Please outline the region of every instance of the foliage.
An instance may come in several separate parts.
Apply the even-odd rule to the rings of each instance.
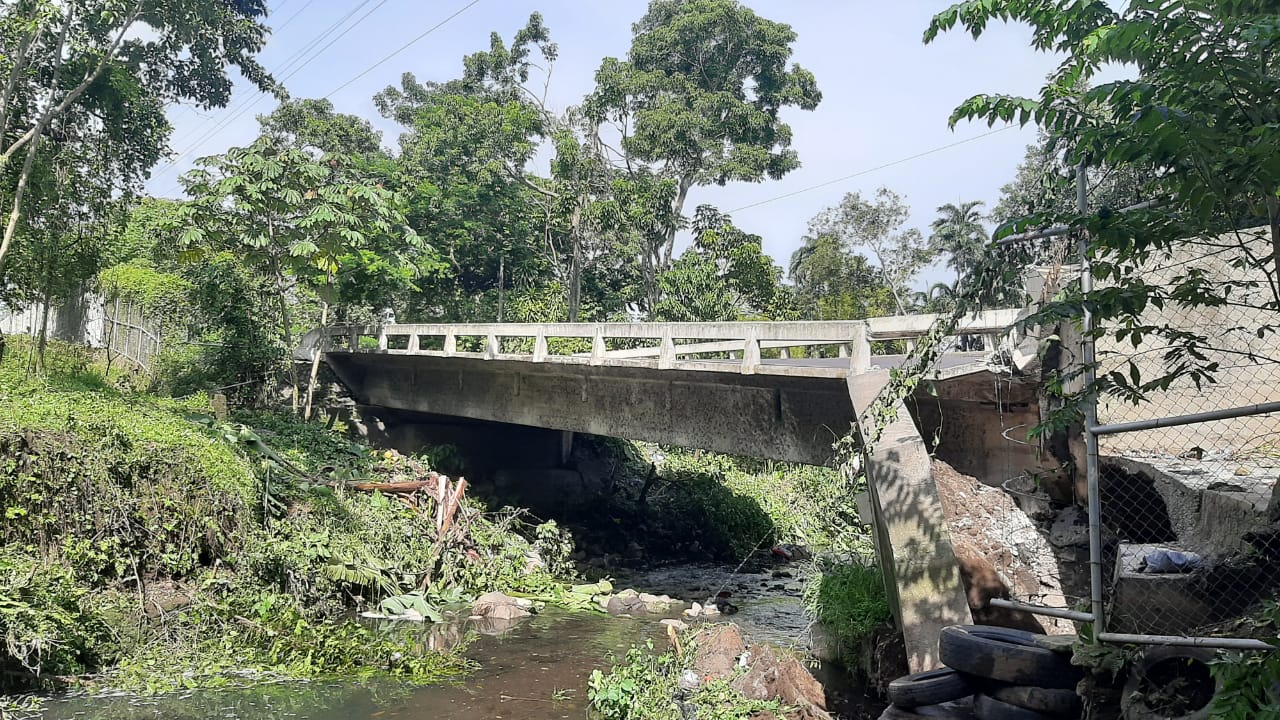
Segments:
[[[968,201],[958,205],[950,203],[938,207],[939,216],[931,225],[933,232],[928,240],[935,253],[948,255],[947,264],[960,277],[968,274],[977,261],[978,256],[984,252],[987,240],[985,228],[982,223],[981,201]]]
[[[818,562],[804,589],[804,603],[809,614],[829,632],[844,651],[855,652],[864,638],[871,636],[877,629],[892,619],[885,591],[883,573],[873,564],[860,562],[856,557],[850,562],[827,560]]]
[[[468,669],[468,664],[455,654],[421,650],[409,633],[397,629],[379,630],[348,620],[332,622],[317,621],[295,597],[267,590],[241,587],[210,576],[195,604],[173,614],[163,626],[129,653],[109,676],[112,684],[148,693],[167,692],[182,688],[220,686],[246,678],[299,677],[351,680],[378,673],[398,676],[416,682],[431,682],[455,676]]]
[[[435,264],[434,255],[406,224],[401,197],[374,181],[352,177],[345,169],[351,160],[334,154],[318,159],[303,149],[281,145],[265,135],[247,148],[233,148],[221,156],[200,159],[199,167],[182,178],[193,200],[183,207],[183,218],[188,224],[179,241],[194,255],[224,251],[234,252],[258,273],[272,281],[281,345],[292,348],[293,322],[289,307],[295,284],[319,294],[324,304],[320,324],[326,323],[328,303],[341,303],[340,290],[346,287],[364,292],[362,283],[343,285],[338,276],[354,271],[397,277],[404,282]],[[289,362],[295,412],[299,404],[296,365]]]
[[[723,679],[700,683],[695,690],[683,690],[680,685],[680,677],[691,665],[696,645],[697,634],[691,632],[683,635],[680,650],[671,649],[659,654],[650,638],[643,646],[632,646],[620,662],[616,662],[608,674],[594,669],[589,679],[588,696],[594,708],[607,720],[664,720],[675,717],[694,717],[700,720],[744,720],[758,713],[780,713],[780,702],[750,700],[730,687],[731,680]]]
[[[75,675],[97,666],[104,651],[109,652],[111,633],[100,613],[92,607],[89,588],[76,580],[71,569],[64,565],[45,561],[33,554],[21,550],[17,542],[0,546],[0,636],[4,637],[4,652],[0,654],[0,669],[52,675]]]
[[[1274,650],[1270,652],[1233,653],[1212,664],[1210,670],[1221,687],[1213,700],[1211,717],[1217,720],[1251,720],[1255,718],[1273,720],[1280,717],[1280,697],[1277,693],[1277,685],[1280,681],[1280,652]],[[1246,621],[1254,626],[1255,633],[1268,635],[1271,643],[1280,650],[1280,604],[1269,602],[1257,613]]]
[[[725,561],[741,560],[776,537],[776,527],[756,499],[725,482],[725,476],[732,470],[732,459],[721,455],[677,452],[664,456],[660,475],[665,483],[653,491],[651,503],[656,514],[663,516],[662,532],[677,538],[695,538],[702,548],[712,556]]]
[[[169,128],[162,111],[166,102],[190,100],[208,107],[225,105],[229,100],[231,83],[224,70],[234,65],[257,87],[270,90],[275,84],[253,56],[265,43],[267,28],[259,22],[266,12],[266,4],[256,1],[211,6],[201,0],[135,3],[127,6],[101,0],[55,3],[48,0],[27,0],[7,4],[0,15],[0,37],[6,81],[0,100],[0,169],[4,169],[2,197],[10,212],[0,244],[0,268],[4,264],[21,218],[43,207],[26,195],[44,142],[52,129],[75,140],[60,145],[79,148],[83,158],[91,146],[103,162],[104,171],[84,190],[104,199],[117,188],[132,192],[163,151]],[[20,169],[9,163],[21,156]]]
[[[586,115],[598,121],[611,120],[623,127],[622,148],[629,157],[642,162],[661,164],[677,186],[670,213],[678,219],[691,186],[734,181],[758,182],[766,177],[777,179],[799,166],[797,154],[790,149],[792,129],[778,118],[780,109],[793,106],[812,111],[822,99],[812,74],[795,64],[787,66],[796,34],[789,26],[763,18],[735,0],[655,0],[634,27],[632,44],[626,60],[605,58],[596,74],[597,88],[585,104]],[[663,233],[659,271],[671,263],[676,229],[673,223]]]
[[[408,635],[361,626],[345,620],[352,609],[376,607],[385,600],[437,608],[495,588],[576,603],[567,585],[550,573],[564,569],[573,545],[555,525],[532,525],[516,512],[489,514],[466,500],[456,517],[454,537],[440,539],[433,515],[383,494],[347,491],[344,481],[421,475],[426,469],[414,459],[356,445],[318,426],[264,414],[240,416],[256,427],[190,421],[193,411],[207,411],[201,398],[182,403],[112,390],[83,353],[54,343],[49,375],[25,381],[7,360],[0,368],[0,506],[5,512],[0,576],[0,630],[13,645],[0,650],[0,661],[12,682],[40,683],[58,674],[107,674],[107,683],[151,692],[268,677],[358,677],[378,671],[424,682],[455,674],[466,667],[456,656],[424,648]],[[186,600],[165,606],[163,592],[175,592]],[[541,564],[530,563],[536,549],[546,553]]]
[[[291,99],[283,102],[269,115],[259,116],[263,134],[282,145],[312,150],[322,155],[333,154],[353,157],[373,155],[380,152],[380,134],[369,121],[357,116],[335,112],[332,103],[325,99]]]
[[[879,188],[874,201],[865,199],[858,193],[848,193],[837,206],[825,210],[810,221],[810,232],[816,236],[831,235],[850,248],[865,247],[875,260],[884,283],[892,294],[898,315],[907,313],[906,296],[908,285],[920,270],[932,261],[937,251],[929,246],[920,232],[913,228],[902,230],[911,212],[902,197],[886,188]]]
[[[795,285],[796,301],[803,318],[818,320],[845,320],[884,316],[892,313],[895,306],[893,292],[885,282],[882,273],[863,256],[848,249],[839,237],[827,234],[805,236],[802,245],[790,257],[789,276]]]
[[[1164,1],[1128,4],[1118,11],[1101,1],[1051,6],[1020,0],[956,4],[935,16],[924,37],[927,42],[958,24],[979,37],[994,18],[1030,24],[1035,48],[1058,52],[1065,57],[1036,98],[977,94],[956,109],[951,121],[969,118],[1036,123],[1049,133],[1052,149],[1065,148],[1065,164],[1132,171],[1139,177],[1158,177],[1149,189],[1164,201],[1157,206],[1121,215],[1105,207],[1089,214],[1054,218],[1087,230],[1095,277],[1103,286],[1086,297],[1071,288],[1030,321],[1043,325],[1078,319],[1086,302],[1102,330],[1136,346],[1148,338],[1167,346],[1163,374],[1144,378],[1140,372],[1108,374],[1070,399],[1049,423],[1057,430],[1078,419],[1078,399],[1104,392],[1135,403],[1179,381],[1199,386],[1212,381],[1219,366],[1209,356],[1210,338],[1183,328],[1145,322],[1142,315],[1149,308],[1203,308],[1237,304],[1276,310],[1280,302],[1280,198],[1280,166],[1272,98],[1280,88],[1273,48],[1280,35],[1272,6],[1258,2]],[[1199,268],[1189,267],[1166,283],[1155,283],[1144,268],[1186,245],[1230,259],[1237,277],[1211,282]],[[1134,77],[1099,84],[1080,93],[1102,67],[1127,64],[1137,69]],[[1016,220],[997,231],[1000,236],[1051,219],[1042,214]],[[1271,243],[1254,243],[1248,233],[1234,232],[1263,222],[1269,225]],[[1245,329],[1264,337],[1275,331],[1273,322]]]
[[[654,319],[661,321],[734,321],[765,316],[773,305],[781,271],[763,251],[760,237],[746,233],[734,226],[730,218],[707,204],[697,207],[693,226],[694,242],[669,269],[658,278],[662,298],[655,308]]]

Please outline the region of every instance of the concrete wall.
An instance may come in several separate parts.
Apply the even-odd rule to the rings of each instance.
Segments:
[[[105,310],[100,295],[86,292],[54,306],[50,309],[48,329],[50,338],[101,348],[103,341]],[[21,307],[9,307],[0,305],[0,332],[7,334],[39,334],[44,310],[43,303],[33,302]]]
[[[513,361],[332,352],[325,355],[329,364],[360,402],[397,409],[642,440],[815,465],[828,465],[833,457],[832,443],[849,432],[854,416],[844,379],[671,370],[601,366],[542,364]]]

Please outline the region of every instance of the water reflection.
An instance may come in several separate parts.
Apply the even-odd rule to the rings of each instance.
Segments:
[[[508,628],[499,628],[490,623],[470,629],[476,632],[466,652],[480,667],[458,684],[415,687],[391,680],[350,683],[285,683],[242,688],[194,691],[152,698],[118,697],[74,697],[50,701],[44,717],[53,720],[138,720],[149,719],[184,720],[304,718],[315,720],[386,720],[394,717],[409,720],[524,718],[535,720],[584,717],[587,705],[585,690],[589,673],[646,636],[659,636],[659,625],[629,619],[551,610]],[[441,625],[423,628],[424,644],[437,644],[459,639],[460,626]]]

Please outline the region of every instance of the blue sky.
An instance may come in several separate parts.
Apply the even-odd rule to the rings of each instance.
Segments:
[[[906,196],[913,209],[912,223],[927,233],[938,204],[980,199],[992,206],[1035,136],[1034,127],[1010,129],[920,158],[811,190],[815,186],[989,132],[985,124],[963,123],[952,131],[946,122],[953,107],[977,92],[1034,94],[1057,62],[1052,56],[1031,50],[1027,27],[994,25],[977,43],[964,32],[951,32],[927,47],[920,40],[932,14],[950,3],[921,0],[874,1],[870,0],[745,0],[759,15],[792,25],[798,35],[792,59],[814,73],[825,98],[814,112],[789,109],[783,117],[791,124],[802,167],[781,180],[692,189],[686,210],[707,202],[732,213],[739,227],[763,237],[765,250],[784,266],[806,231],[808,219],[852,191],[871,193],[882,184]],[[371,96],[410,70],[421,80],[447,80],[460,75],[462,56],[487,47],[491,30],[509,38],[535,10],[541,12],[561,52],[550,81],[549,99],[557,108],[575,104],[591,89],[595,70],[604,56],[626,56],[632,23],[644,14],[648,0],[482,0],[394,58],[331,96],[337,110],[370,118],[383,132],[383,144],[393,148],[400,129],[377,114]],[[366,4],[340,0],[272,0],[269,24],[278,28],[260,58],[285,84],[293,97],[322,97],[467,4],[471,0],[371,0]],[[255,115],[272,111],[275,101],[250,90],[240,81],[230,107],[207,112],[188,108],[172,108],[174,165],[160,164],[147,188],[156,195],[180,196],[177,179],[194,158],[252,142],[257,130]],[[341,27],[348,30],[315,43],[291,67],[285,64],[334,23],[359,8]],[[936,267],[923,274],[920,284],[952,279]],[[751,208],[744,207],[791,193],[798,194]]]

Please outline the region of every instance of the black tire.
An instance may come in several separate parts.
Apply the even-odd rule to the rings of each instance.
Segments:
[[[946,705],[936,705],[909,709],[893,706],[889,707],[879,716],[879,720],[971,720],[975,717],[968,708],[959,708]]]
[[[1209,673],[1209,664],[1217,658],[1217,651],[1207,648],[1170,646],[1155,646],[1147,649],[1135,664],[1125,685],[1122,703],[1122,717],[1126,720],[1207,720],[1211,715],[1213,700],[1220,690],[1220,683]],[[1193,670],[1195,687],[1198,691],[1198,699],[1204,702],[1202,706],[1187,710],[1178,715],[1171,715],[1167,709],[1149,707],[1146,703],[1148,691],[1154,686],[1158,688],[1167,685],[1168,681],[1160,675],[1162,669],[1183,666]],[[1189,685],[1185,682],[1179,684],[1185,688]]]
[[[984,694],[978,694],[975,699],[975,714],[979,720],[1052,720],[1052,716],[1004,702]]]
[[[1073,689],[1083,676],[1082,670],[1071,665],[1070,657],[1042,647],[1035,641],[1036,635],[1022,631],[984,626],[949,626],[942,630],[939,642],[940,660],[950,668],[978,677],[1012,684],[1057,689]]]
[[[943,703],[972,695],[978,690],[969,679],[949,667],[908,675],[891,681],[887,690],[887,697],[893,705],[902,708],[912,708]]]
[[[1003,685],[990,687],[982,692],[990,697],[1004,703],[1031,710],[1050,716],[1065,718],[1079,718],[1082,707],[1081,699],[1073,690],[1051,689],[1027,686]]]

